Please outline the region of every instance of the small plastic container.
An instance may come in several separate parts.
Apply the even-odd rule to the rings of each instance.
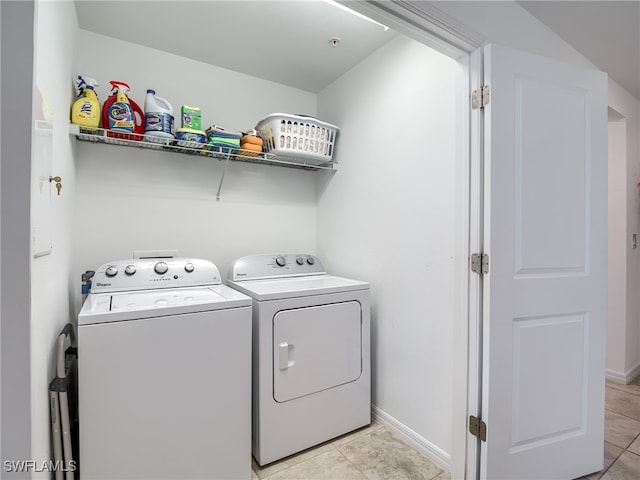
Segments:
[[[338,127],[309,116],[280,113],[274,113],[259,122],[255,127],[264,142],[263,150],[267,152],[305,159],[316,164],[331,163],[339,128]]]
[[[176,145],[183,147],[194,148],[201,148],[205,144],[206,140],[206,136],[205,131],[188,128],[180,128],[176,130]]]

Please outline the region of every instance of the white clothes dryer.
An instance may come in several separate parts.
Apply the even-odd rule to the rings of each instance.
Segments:
[[[80,468],[83,480],[105,479],[247,479],[251,477],[251,299],[221,283],[219,272],[214,264],[205,260],[180,258],[163,260],[129,260],[110,262],[96,270],[92,287],[78,317]]]
[[[313,255],[289,254],[285,255],[256,255],[240,258],[233,263],[228,285],[253,298],[253,387],[252,450],[257,462],[264,465],[369,424],[371,419],[370,372],[370,300],[368,283],[329,275],[325,271],[321,261]]]

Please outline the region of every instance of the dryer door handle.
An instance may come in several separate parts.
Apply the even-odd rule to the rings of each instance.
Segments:
[[[295,360],[293,359],[293,355],[294,345],[287,342],[281,342],[279,345],[278,360],[279,370],[286,370],[291,367],[295,364]]]

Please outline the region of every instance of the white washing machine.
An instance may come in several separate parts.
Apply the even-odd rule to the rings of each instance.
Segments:
[[[233,263],[228,285],[253,298],[253,423],[252,452],[258,463],[264,465],[369,424],[371,420],[370,375],[370,306],[369,283],[327,275],[320,260],[312,255],[257,255],[240,258]]]
[[[164,260],[127,260],[108,263],[96,271],[91,290],[78,317],[78,349],[80,452],[80,469],[83,480],[106,479],[250,479],[251,472],[251,299],[221,283],[219,272],[214,264],[206,260],[177,258]]]

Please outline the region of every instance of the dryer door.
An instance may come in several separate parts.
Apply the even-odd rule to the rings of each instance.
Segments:
[[[273,318],[273,385],[274,399],[278,402],[283,402],[358,380],[362,372],[362,336],[361,305],[356,300],[338,303],[278,311]]]

